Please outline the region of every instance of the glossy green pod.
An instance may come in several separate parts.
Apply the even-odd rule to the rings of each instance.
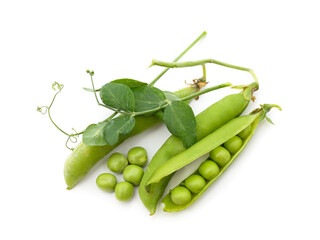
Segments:
[[[219,146],[231,138],[236,135],[252,123],[258,116],[258,114],[253,115],[248,115],[235,118],[201,140],[196,143],[186,150],[167,161],[159,167],[154,172],[150,178],[146,185],[147,187],[162,180],[162,179],[178,170],[192,162],[207,153]]]
[[[255,82],[245,87],[241,93],[229,95],[208,107],[208,108],[196,116],[197,126],[197,141],[198,141],[225,124],[242,113],[246,108],[251,99],[253,92],[258,89],[258,83]],[[155,171],[162,165],[175,156],[186,150],[181,140],[175,136],[171,136],[167,140],[157,152],[149,163],[139,187],[139,195],[141,200],[145,206],[150,212],[151,215],[155,213],[157,205],[166,187],[172,176],[172,175],[167,176],[160,181],[151,185],[146,189],[148,181]]]
[[[219,174],[211,180],[206,180],[206,185],[200,192],[195,194],[193,193],[189,202],[185,204],[178,205],[173,202],[170,197],[171,191],[163,198],[162,202],[164,206],[163,210],[167,212],[175,212],[180,211],[188,207],[194,202],[207,190],[210,185],[218,179],[233,162],[242,151],[250,140],[259,122],[264,119],[267,112],[273,107],[277,107],[281,109],[278,105],[263,105],[261,109],[257,110],[252,114],[236,118],[225,125],[215,132],[211,134],[198,143],[206,146],[201,149],[197,146],[193,145],[197,149],[191,149],[192,147],[185,151],[183,155],[180,155],[181,157],[186,154],[191,152],[196,151],[203,155],[210,151],[219,146],[232,137],[240,133],[244,129],[249,126],[251,126],[250,131],[243,140],[243,143],[241,147],[237,152],[233,154],[231,159],[229,161],[224,167],[220,169]],[[195,157],[195,155],[190,155],[190,158],[186,159],[185,163],[187,164],[191,162]],[[183,186],[183,181],[179,184]],[[198,172],[198,170],[196,170],[194,174]],[[163,171],[160,168],[159,171]]]
[[[110,146],[111,145],[101,146],[90,146],[86,145],[82,142],[79,143],[72,152],[67,159],[64,166],[64,176],[67,187],[67,189],[72,189],[89,171],[93,166],[120,144],[127,139],[144,131],[152,127],[161,122],[159,118],[154,115],[149,116],[135,116],[135,127],[129,134],[125,136],[121,136],[119,141],[117,144]],[[198,87],[188,87],[175,92],[174,93],[179,97],[184,97],[194,93],[198,91]]]

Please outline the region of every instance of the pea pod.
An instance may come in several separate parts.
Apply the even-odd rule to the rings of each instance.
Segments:
[[[162,202],[165,205],[163,210],[169,212],[176,212],[185,209],[198,199],[215,180],[219,178],[223,173],[232,163],[245,147],[251,138],[259,122],[265,118],[267,112],[269,112],[272,107],[276,107],[281,110],[280,106],[269,104],[261,105],[261,109],[257,109],[250,114],[245,116],[237,117],[189,148],[185,151],[171,159],[156,170],[148,183],[154,183],[161,180],[164,177],[171,173],[180,169],[193,161],[199,157],[218,147],[230,139],[246,129],[251,129],[244,135],[242,146],[234,153],[229,161],[220,169],[219,174],[210,180],[206,180],[206,184],[200,192],[196,193],[192,193],[191,200],[184,204],[178,205],[173,202],[170,196],[171,192],[163,198]],[[199,174],[198,169],[192,174]],[[184,181],[179,184],[184,186]]]
[[[133,130],[129,134],[125,136],[121,136],[118,143],[114,145],[98,146],[90,146],[86,145],[81,141],[72,152],[65,162],[64,171],[64,175],[65,181],[67,185],[67,189],[72,189],[89,171],[93,166],[120,144],[127,139],[142,132],[147,129],[152,127],[161,122],[159,118],[154,115],[149,116],[136,116],[135,119],[136,124]],[[194,86],[192,87],[188,87],[175,92],[176,95],[181,98],[189,95],[199,90],[200,89]]]
[[[243,87],[244,90],[240,93],[227,96],[212,105],[196,116],[197,128],[197,141],[199,141],[234,118],[240,115],[246,108],[252,97],[252,94],[257,90],[259,86],[257,82],[251,84]],[[154,172],[162,165],[175,156],[186,150],[181,140],[181,139],[171,136],[167,140],[157,152],[149,163],[139,187],[139,192],[140,198],[144,205],[149,210],[151,215],[155,213],[158,202],[162,196],[165,189],[172,176],[171,174],[163,178],[159,182],[155,183],[150,186],[146,186]]]

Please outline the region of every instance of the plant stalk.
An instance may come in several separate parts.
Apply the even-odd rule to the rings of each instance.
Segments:
[[[182,58],[186,52],[187,52],[198,42],[207,34],[205,30],[201,35],[188,46],[177,58],[172,61],[175,62],[176,62]],[[148,84],[151,86],[153,86],[167,71],[171,68],[169,67],[168,67],[162,71],[153,81]]]
[[[202,91],[197,92],[185,97],[180,99],[179,101],[186,101],[188,100],[196,97],[206,93],[212,91],[227,87],[232,86],[232,84],[230,83],[225,83],[223,84],[222,84],[208,88]],[[133,113],[133,116],[137,116],[142,115],[153,113],[161,110],[168,106],[169,103],[170,105],[170,101],[168,101],[168,102],[161,106],[156,108],[152,109],[146,111],[138,112]]]
[[[168,68],[177,68],[190,67],[202,65],[209,63],[212,63],[226,67],[243,71],[246,71],[250,73],[257,83],[258,81],[258,80],[255,74],[252,69],[234,65],[223,62],[213,59],[206,59],[193,61],[179,62],[166,62],[153,59],[151,65],[149,66],[153,66],[155,65],[164,67]]]

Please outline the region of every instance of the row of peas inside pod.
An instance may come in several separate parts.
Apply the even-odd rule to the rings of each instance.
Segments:
[[[204,189],[209,182],[216,178],[224,167],[231,159],[234,154],[241,148],[243,144],[243,140],[248,136],[251,130],[251,124],[237,135],[233,137],[220,146],[216,148],[209,153],[209,158],[202,163],[197,170],[183,181],[169,193],[172,202],[177,205],[184,205],[189,203],[192,199],[194,197]]]
[[[117,152],[112,154],[107,161],[107,165],[110,170],[115,173],[122,174],[124,182],[118,182],[116,176],[110,173],[103,173],[98,176],[96,180],[96,185],[102,190],[106,192],[115,192],[116,198],[120,201],[127,201],[131,199],[134,191],[134,187],[139,185],[144,173],[143,167],[145,166],[148,160],[147,152],[144,148],[140,147],[134,147],[129,150],[127,156]]]

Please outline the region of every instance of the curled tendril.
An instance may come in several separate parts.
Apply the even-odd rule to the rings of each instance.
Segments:
[[[58,82],[54,82],[52,85],[52,89],[55,91],[57,91],[54,96],[49,106],[45,106],[37,107],[37,111],[43,114],[49,113],[48,114],[49,118],[56,128],[63,133],[68,136],[67,140],[65,144],[65,145],[68,149],[73,150],[74,148],[69,147],[68,144],[69,142],[74,143],[76,143],[78,140],[79,135],[83,134],[83,132],[78,133],[73,127],[72,130],[76,133],[69,134],[61,129],[53,120],[50,113],[50,110],[53,104],[58,93],[60,93],[64,86],[63,84],[59,84]],[[93,75],[93,72],[92,73]]]
[[[58,90],[59,92],[63,89],[64,85],[62,84],[57,83],[59,82],[55,82],[52,84],[52,88],[54,91]]]
[[[66,140],[65,146],[69,149],[73,151],[74,149],[73,147],[69,147],[68,144],[70,141],[73,145],[74,144],[78,142],[78,138],[80,134],[83,134],[81,133],[83,132],[79,133],[73,128],[71,129],[76,133],[68,135],[67,142]]]
[[[37,110],[37,111],[43,114],[44,115],[47,113],[48,109],[48,107],[47,106],[43,106],[39,107],[38,105]]]

